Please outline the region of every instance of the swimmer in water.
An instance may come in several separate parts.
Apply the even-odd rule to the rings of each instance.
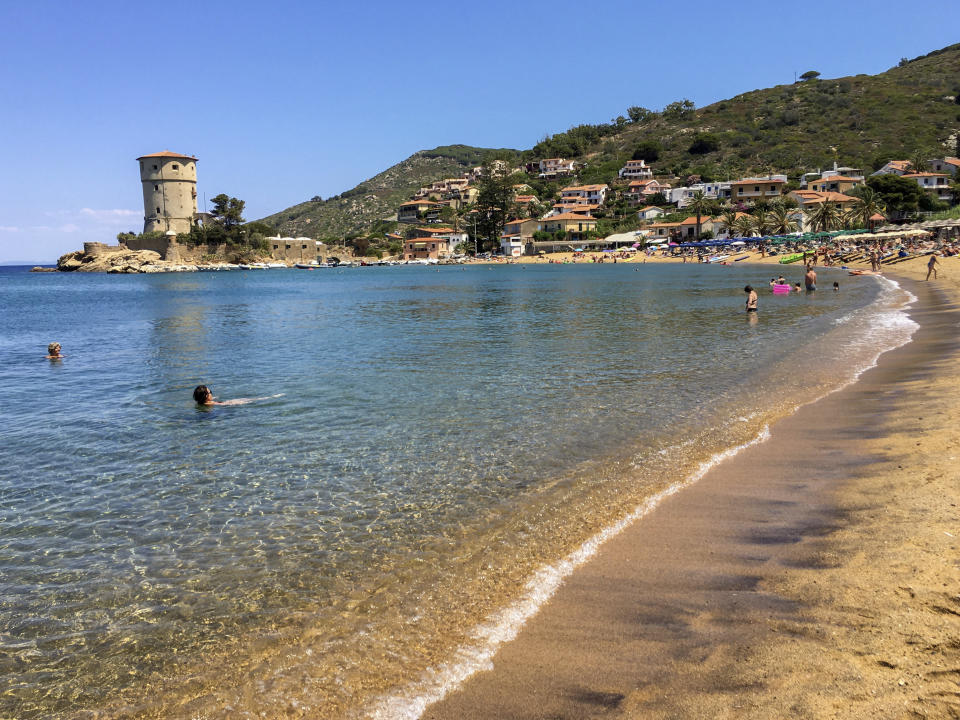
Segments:
[[[746,306],[746,313],[755,313],[759,310],[757,309],[758,301],[758,296],[755,290],[750,285],[744,286],[744,291],[747,295]]]
[[[48,345],[48,354],[45,359],[58,360],[64,358],[65,356],[61,354],[61,344],[57,342],[53,342]]]
[[[216,401],[211,390],[205,385],[198,385],[193,392],[193,398],[196,403],[201,406],[231,406],[248,404],[256,401],[281,397],[283,393],[274,395],[255,398],[240,398],[224,401]]]

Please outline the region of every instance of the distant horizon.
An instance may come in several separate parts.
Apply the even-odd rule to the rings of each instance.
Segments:
[[[892,0],[871,3],[870,12],[817,0],[791,22],[792,37],[818,37],[818,43],[781,43],[739,72],[710,70],[726,52],[720,44],[760,43],[783,32],[781,20],[767,13],[769,4],[749,0],[736,15],[712,6],[695,11],[698,26],[710,28],[709,37],[687,47],[690,14],[617,2],[588,9],[591,39],[560,47],[555,57],[504,48],[500,35],[522,28],[544,40],[570,37],[564,3],[508,4],[499,0],[449,16],[442,4],[428,2],[417,15],[377,0],[364,6],[274,8],[266,15],[257,4],[242,1],[232,4],[170,5],[195,27],[218,28],[189,45],[172,35],[161,78],[170,78],[170,86],[145,83],[150,60],[143,50],[143,29],[155,21],[146,9],[123,6],[77,6],[60,2],[54,14],[40,6],[20,5],[2,11],[9,40],[0,49],[0,57],[11,71],[0,78],[0,91],[8,101],[0,110],[0,120],[13,140],[6,159],[13,171],[0,180],[0,263],[24,265],[27,257],[46,256],[45,265],[90,241],[113,243],[118,232],[143,230],[142,192],[135,159],[163,149],[197,156],[200,203],[222,192],[245,201],[247,220],[262,218],[318,195],[325,198],[342,193],[421,150],[452,144],[523,150],[570,126],[608,122],[634,104],[656,109],[686,97],[701,107],[756,89],[792,83],[796,75],[814,69],[827,78],[883,72],[910,58],[953,44],[960,7],[903,8]],[[635,60],[650,57],[644,45],[652,27],[671,47],[658,65],[637,69]],[[432,39],[447,50],[441,60],[425,49]],[[468,30],[471,43],[455,44]],[[283,37],[282,44],[265,43],[268,37]]]

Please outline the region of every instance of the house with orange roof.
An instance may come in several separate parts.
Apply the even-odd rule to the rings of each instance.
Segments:
[[[532,218],[516,218],[505,223],[503,233],[501,237],[501,250],[507,257],[517,257],[523,254],[526,247],[532,242],[534,233],[539,229],[540,221]]]
[[[583,241],[586,237],[586,233],[596,229],[596,219],[592,217],[570,213],[563,213],[548,217],[538,222],[538,230],[553,233],[561,231],[565,233],[568,239],[573,242]]]
[[[669,239],[681,241],[693,240],[696,236],[696,229],[697,219],[695,215],[678,222],[658,222],[647,225],[644,229],[652,233],[648,238],[659,239]],[[715,222],[712,217],[702,216],[700,220],[700,230],[701,234],[708,232],[715,233]]]
[[[638,160],[631,160],[627,161],[624,167],[620,169],[618,177],[632,179],[645,179],[653,177],[653,172],[651,167],[647,166],[645,160],[642,159]]]
[[[930,160],[930,165],[933,172],[940,173],[945,173],[955,177],[960,169],[960,158],[952,157],[947,157]]]
[[[560,214],[567,213],[571,213],[581,215],[590,215],[595,211],[599,209],[600,205],[590,204],[574,203],[558,202],[553,205],[553,209],[544,218]]]
[[[649,221],[665,215],[665,211],[656,206],[648,205],[637,211],[637,215],[642,220]]]
[[[941,201],[950,202],[953,200],[953,193],[950,183],[950,176],[944,173],[920,172],[922,173],[905,173],[901,177],[915,181],[920,187]]]
[[[871,174],[871,176],[877,176],[887,174],[893,174],[901,176],[909,171],[912,166],[911,162],[907,160],[890,160],[879,169]]]
[[[637,204],[641,202],[647,202],[650,197],[658,193],[664,193],[670,189],[670,185],[665,183],[661,183],[655,179],[646,179],[642,180],[634,180],[629,183],[625,197],[630,204]]]
[[[831,192],[844,194],[855,188],[864,184],[864,178],[855,176],[832,175],[827,177],[822,177],[808,182],[808,189],[817,192]]]
[[[451,252],[451,247],[450,243],[447,239],[440,237],[429,237],[427,238],[410,238],[404,244],[404,259],[408,260],[423,259],[442,259],[450,256]]]
[[[773,199],[780,196],[787,181],[786,175],[772,175],[765,178],[745,178],[730,183],[730,198],[735,201],[754,201],[760,199]]]
[[[568,176],[575,172],[575,165],[574,161],[561,158],[547,158],[539,161],[539,177],[544,178],[552,178]]]
[[[576,203],[598,205],[602,205],[609,187],[605,184],[590,184],[592,185],[569,186],[561,191],[561,203]]]

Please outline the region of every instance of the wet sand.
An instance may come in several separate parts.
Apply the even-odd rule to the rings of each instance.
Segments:
[[[657,510],[605,545],[595,558],[574,573],[552,599],[495,658],[492,669],[474,675],[462,687],[425,711],[423,718],[877,718],[960,718],[960,514],[960,398],[958,282],[950,277],[924,284],[925,261],[897,265],[896,276],[919,298],[910,313],[921,326],[910,344],[886,354],[854,384],[802,409],[773,426],[770,438],[712,469],[700,482],[665,501]],[[960,276],[960,263],[950,258],[944,272]]]

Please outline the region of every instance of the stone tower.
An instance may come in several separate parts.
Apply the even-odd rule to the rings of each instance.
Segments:
[[[188,233],[194,224],[197,212],[196,169],[197,158],[166,151],[138,157],[144,200],[144,233],[156,231],[178,233]]]

